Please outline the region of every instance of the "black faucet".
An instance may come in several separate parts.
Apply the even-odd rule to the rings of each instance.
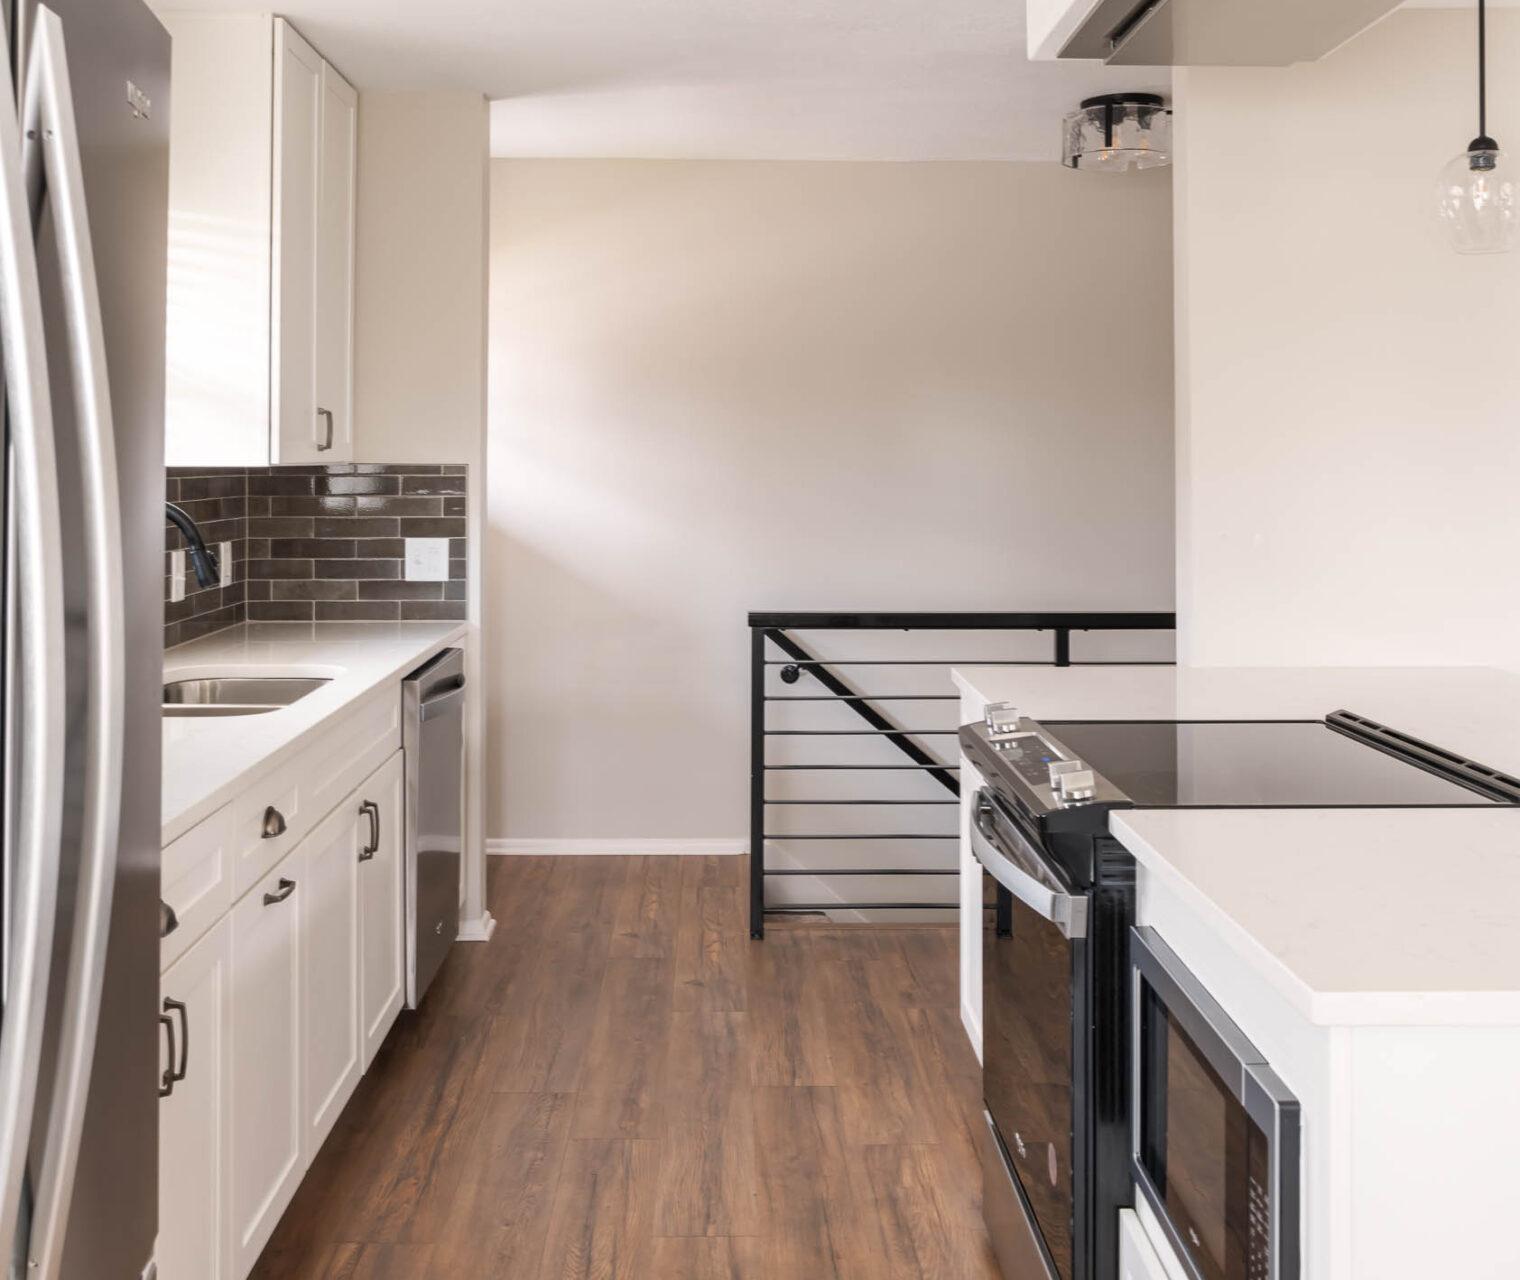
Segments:
[[[178,528],[185,539],[197,582],[202,589],[218,586],[220,580],[220,569],[216,555],[208,548],[196,523],[183,509],[173,503],[166,503],[166,513],[169,520]]]

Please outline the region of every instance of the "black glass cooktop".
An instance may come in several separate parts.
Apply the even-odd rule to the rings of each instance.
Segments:
[[[1053,722],[1042,722],[1051,735],[1142,807],[1293,806],[1315,807],[1472,806],[1502,803],[1348,736],[1319,721],[1249,722]]]

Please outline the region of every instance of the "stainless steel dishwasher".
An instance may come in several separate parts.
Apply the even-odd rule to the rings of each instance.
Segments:
[[[403,681],[403,743],[405,755],[406,817],[405,877],[406,883],[407,1008],[417,1008],[458,934],[463,836],[463,773],[465,686],[463,651],[446,649]]]

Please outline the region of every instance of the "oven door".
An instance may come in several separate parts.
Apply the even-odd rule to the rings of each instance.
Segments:
[[[1085,956],[1088,897],[1073,890],[996,802],[983,792],[975,806],[971,832],[972,850],[990,878],[995,907],[984,935],[984,1097],[992,1129],[984,1162],[984,1212],[1006,1280],[1073,1280],[1076,1181],[1074,1171],[1074,1041],[1085,1023],[1084,985],[1079,979]]]

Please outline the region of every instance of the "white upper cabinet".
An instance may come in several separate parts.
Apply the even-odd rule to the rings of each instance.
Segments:
[[[1026,15],[1029,58],[1035,60],[1078,59],[1145,68],[1172,66],[1281,66],[1320,59],[1387,15],[1399,0],[1192,0],[1027,0]]]
[[[358,102],[354,89],[327,63],[323,63],[317,238],[315,365],[316,407],[319,433],[332,428],[332,451],[346,458],[353,458],[353,318]]]
[[[347,461],[353,458],[351,410],[357,94],[287,21],[271,15],[162,14],[174,40],[166,456],[168,465],[259,465]]]

